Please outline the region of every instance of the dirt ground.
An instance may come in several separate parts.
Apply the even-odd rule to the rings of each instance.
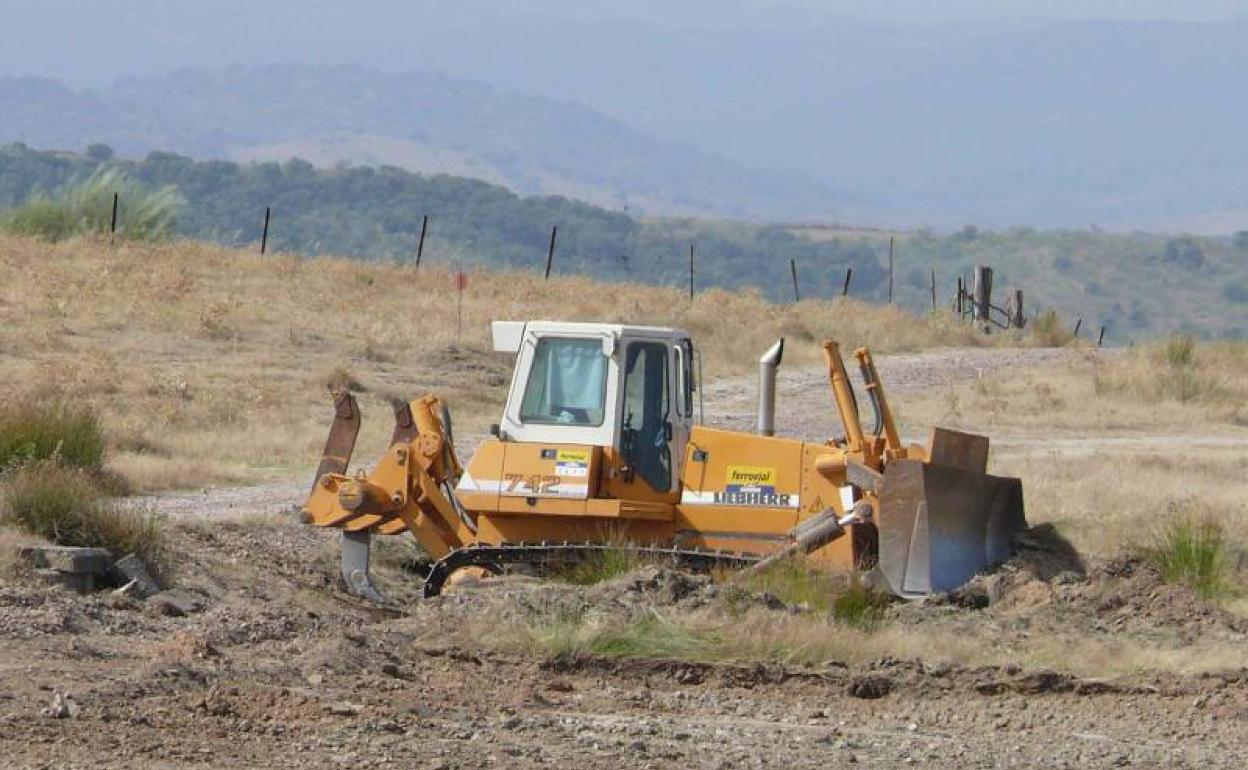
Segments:
[[[1245,767],[1248,756],[1248,619],[1204,603],[1185,588],[1165,585],[1150,566],[1130,557],[1082,558],[1049,528],[1040,528],[1008,565],[953,594],[889,607],[878,637],[906,655],[860,649],[812,662],[736,662],[537,654],[498,642],[490,630],[536,623],[569,609],[607,616],[732,617],[712,580],[651,566],[590,588],[510,578],[460,589],[434,600],[418,600],[418,578],[389,567],[382,576],[398,610],[375,607],[344,594],[338,585],[333,534],[300,527],[291,515],[310,478],[277,484],[166,495],[136,502],[166,515],[176,566],[170,579],[193,604],[180,616],[151,603],[102,593],[81,597],[27,578],[0,583],[0,766],[25,768],[480,767],[687,768],[820,767]],[[1085,353],[1042,351],[970,351],[881,358],[880,368],[894,398],[956,381],[969,369],[1049,367]],[[780,431],[824,437],[836,431],[829,396],[817,369],[795,369],[781,376]],[[746,379],[707,386],[707,421],[745,428],[753,386]],[[806,611],[760,597],[739,620],[764,637]],[[1150,649],[1165,665],[1113,665],[1100,659]],[[1019,433],[1008,451],[1033,451],[1039,439]],[[1173,660],[1215,649],[1220,657],[1178,666]],[[460,438],[465,456],[476,440]]]

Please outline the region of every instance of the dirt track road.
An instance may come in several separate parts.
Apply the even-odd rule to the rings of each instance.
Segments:
[[[912,353],[875,356],[876,367],[891,403],[902,404],[907,395],[929,390],[945,388],[999,372],[1010,371],[1018,372],[1068,364],[1090,356],[1116,355],[1117,351],[1075,351],[1064,349],[1025,349],[951,348]],[[826,367],[785,367],[782,362],[777,375],[776,433],[811,440],[822,440],[843,433],[832,397]],[[740,377],[709,383],[704,389],[706,417],[709,424],[741,430],[754,430],[755,424],[757,385],[755,377]],[[865,418],[867,408],[855,360],[850,357],[845,363],[855,383]]]

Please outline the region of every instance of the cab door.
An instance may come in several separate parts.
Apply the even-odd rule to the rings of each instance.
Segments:
[[[622,376],[620,451],[635,480],[642,481],[656,493],[670,493],[678,487],[677,457],[683,452],[683,443],[677,445],[677,427],[683,421],[676,411],[675,385],[672,373],[676,355],[669,339],[630,339],[624,349]]]
[[[672,345],[672,387],[674,408],[673,413],[673,435],[671,446],[675,464],[675,476],[678,487],[684,472],[685,451],[695,419],[694,409],[695,371],[692,343],[688,338],[676,340]]]

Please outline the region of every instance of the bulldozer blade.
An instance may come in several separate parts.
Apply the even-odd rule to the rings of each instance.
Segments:
[[[323,476],[330,473],[344,475],[349,464],[361,423],[361,418],[356,399],[348,392],[344,391],[334,394],[335,414],[313,484],[317,484]]]
[[[880,487],[880,504],[876,522],[879,533],[879,570],[891,591],[900,597],[912,597],[956,589],[985,567],[1007,560],[1013,553],[1012,536],[1026,528],[1020,479],[994,476],[945,465],[926,464],[915,460],[900,460],[889,463]]]
[[[380,604],[386,604],[386,598],[373,586],[369,570],[371,536],[368,531],[343,531],[341,539],[341,572],[350,593]]]

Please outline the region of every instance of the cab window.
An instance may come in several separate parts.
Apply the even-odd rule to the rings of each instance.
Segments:
[[[537,342],[521,405],[520,418],[523,423],[586,426],[599,426],[603,424],[608,359],[604,353],[600,339],[576,339],[542,338]]]

